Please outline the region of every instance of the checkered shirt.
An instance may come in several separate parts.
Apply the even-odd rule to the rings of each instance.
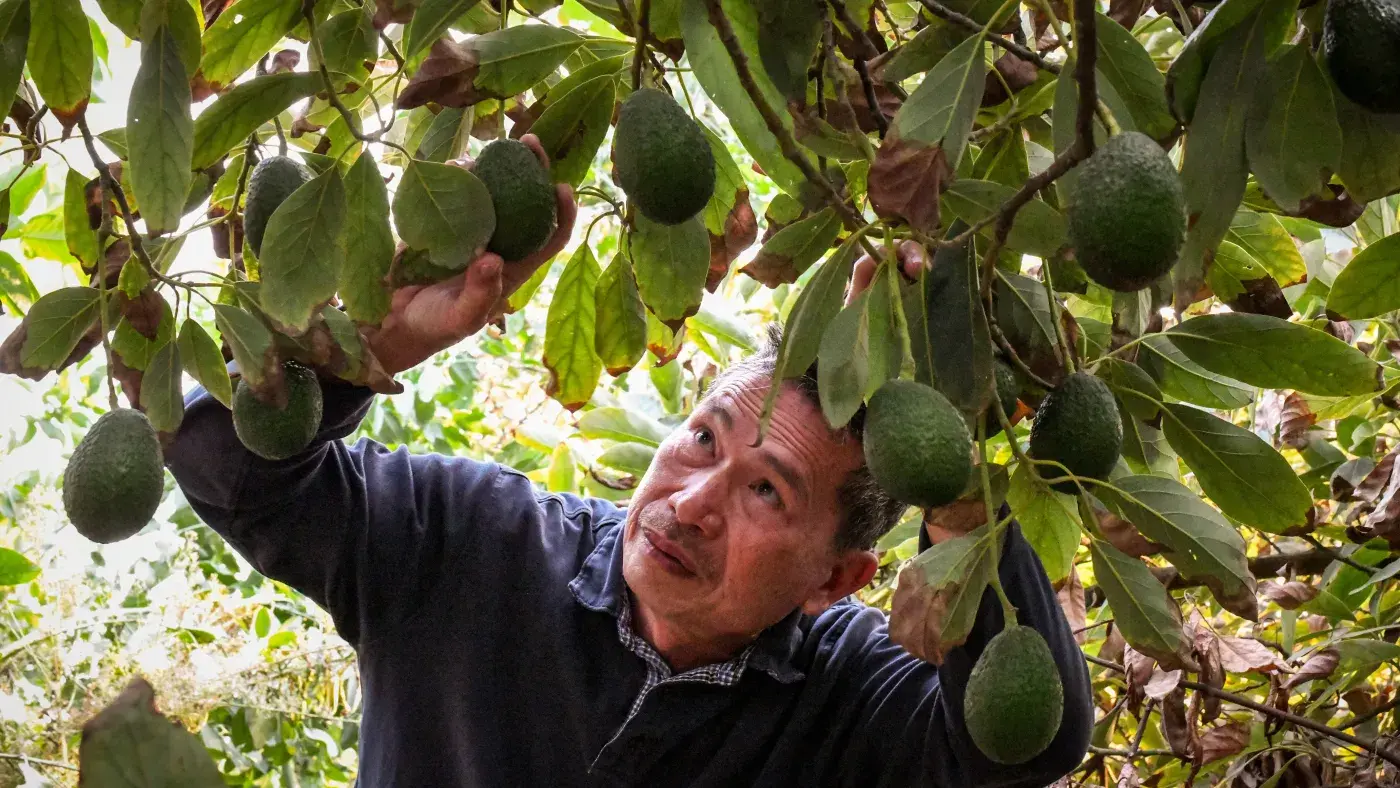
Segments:
[[[678,674],[674,673],[663,657],[632,628],[632,611],[629,592],[624,591],[621,595],[621,607],[618,618],[619,641],[639,656],[647,666],[647,676],[642,687],[630,709],[623,727],[637,714],[650,691],[663,683],[696,682],[728,687],[736,684],[742,676],[755,647],[752,643],[736,656],[725,662],[701,666]]]

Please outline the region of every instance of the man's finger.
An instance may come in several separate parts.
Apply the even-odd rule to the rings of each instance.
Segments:
[[[845,302],[849,306],[860,294],[870,287],[876,268],[875,260],[864,254],[855,264],[850,285]]]
[[[521,137],[521,142],[525,144],[533,150],[544,168],[548,169],[550,165],[549,157],[537,136],[533,134],[527,133]]]
[[[495,254],[484,254],[473,261],[466,272],[464,283],[456,305],[459,336],[466,336],[478,330],[488,317],[490,312],[501,297],[503,288],[502,274],[504,263],[501,257]]]
[[[922,244],[912,240],[907,240],[900,244],[897,251],[897,256],[900,262],[900,269],[905,276],[912,280],[918,279],[921,273],[928,268],[928,256],[927,251]]]

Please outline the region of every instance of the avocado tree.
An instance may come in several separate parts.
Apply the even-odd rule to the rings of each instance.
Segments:
[[[752,331],[766,318],[785,324],[777,378],[818,370],[824,419],[840,427],[869,402],[871,470],[917,509],[879,545],[884,568],[866,600],[892,608],[891,632],[907,649],[934,662],[963,641],[995,574],[1000,538],[1014,515],[1058,589],[1095,675],[1098,723],[1090,756],[1072,780],[1097,784],[1383,785],[1399,776],[1400,438],[1400,8],[1394,0],[542,0],[98,0],[92,20],[77,0],[0,0],[0,106],[9,106],[0,214],[21,255],[0,254],[0,304],[21,320],[0,346],[0,370],[44,386],[85,362],[105,369],[104,415],[74,452],[62,493],[70,521],[97,544],[129,538],[157,509],[150,472],[194,382],[232,409],[244,444],[266,457],[295,455],[314,435],[321,403],[308,369],[393,395],[404,387],[368,349],[398,289],[453,278],[484,247],[512,264],[539,251],[556,227],[555,185],[574,187],[582,218],[559,264],[541,266],[503,305],[488,351],[541,381],[579,435],[602,448],[578,454],[566,441],[528,462],[549,488],[625,497],[668,427],[719,365],[752,347]],[[216,785],[235,780],[190,733],[156,713],[152,686],[134,681],[80,735],[83,784],[118,785],[134,762],[167,784]],[[417,399],[410,419],[373,417],[370,433],[449,452],[483,429]],[[106,29],[137,43],[139,67],[103,81]],[[126,123],[94,128],[96,102],[116,82],[126,94]],[[617,392],[639,388],[664,404],[660,422],[618,407]],[[1008,719],[984,719],[977,746],[1004,753]],[[5,556],[17,584],[34,577],[23,555]],[[951,537],[919,552],[923,527]],[[56,196],[45,213],[30,206],[46,188]],[[509,443],[502,461],[526,462]]]

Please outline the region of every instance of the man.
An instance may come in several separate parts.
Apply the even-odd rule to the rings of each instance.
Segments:
[[[665,440],[626,510],[603,501],[539,493],[527,478],[500,465],[344,442],[371,404],[370,391],[327,379],[322,433],[302,455],[278,463],[261,460],[240,446],[225,408],[197,391],[167,458],[194,509],[263,573],[297,588],[331,613],[338,631],[357,651],[364,693],[359,782],[367,788],[454,786],[1036,786],[1051,782],[1079,763],[1092,721],[1087,670],[1042,569],[1015,525],[1007,533],[1000,574],[1021,621],[1043,632],[1060,667],[1067,703],[1058,736],[1047,752],[1021,767],[996,766],[974,749],[962,724],[963,687],[981,647],[1002,628],[1001,609],[989,592],[969,641],[936,666],[913,657],[888,639],[885,615],[849,599],[877,570],[872,544],[897,521],[902,507],[877,489],[862,461],[859,416],[847,430],[826,427],[811,378],[783,386],[766,440],[753,446],[775,354],[771,346],[724,372],[683,426]],[[481,328],[509,293],[568,241],[575,214],[572,193],[559,187],[560,230],[547,249],[525,264],[505,269],[494,255],[482,255],[456,281],[399,291],[372,348],[391,373],[407,369]]]

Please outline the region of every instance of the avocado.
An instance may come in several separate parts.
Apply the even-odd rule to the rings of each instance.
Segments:
[[[1076,476],[1105,480],[1117,463],[1121,449],[1122,427],[1115,400],[1108,386],[1101,380],[1085,372],[1074,372],[1047,395],[1037,411],[1030,435],[1030,456],[1034,459],[1055,461],[1065,466]],[[1063,477],[1065,471],[1053,466],[1037,466],[1036,470],[1043,478]],[[1052,485],[1054,490],[1068,494],[1076,494],[1079,488],[1072,479]]]
[[[256,255],[261,255],[261,245],[268,221],[275,210],[299,187],[315,176],[308,167],[287,156],[273,156],[260,160],[250,174],[244,214],[244,236],[248,245]]]
[[[499,255],[507,262],[518,261],[540,250],[555,231],[557,220],[557,205],[555,189],[549,173],[528,146],[516,140],[503,139],[490,142],[476,159],[473,172],[484,184],[491,195],[497,223],[487,249]]]
[[[63,475],[63,504],[68,518],[82,535],[92,541],[105,544],[123,540],[137,533],[150,521],[163,497],[164,479],[162,452],[156,432],[144,413],[131,409],[116,409],[103,414],[92,426],[71,455]]]
[[[1063,684],[1049,647],[1039,632],[1031,627],[1016,625],[1003,630],[988,642],[973,667],[965,689],[963,708],[967,731],[976,747],[989,759],[999,764],[1012,765],[1025,763],[1048,748],[1060,728],[1064,704]]]
[[[714,191],[715,169],[713,154],[703,131],[667,93],[653,88],[645,88],[633,92],[621,105],[614,135],[613,159],[622,189],[643,215],[656,222],[671,225],[686,221],[704,209]]]
[[[1400,113],[1400,3],[1395,0],[1329,0],[1323,28],[1323,51],[1328,70],[1341,93],[1360,106],[1374,113]]]
[[[298,365],[288,364],[283,367],[287,394],[287,406],[280,409],[257,398],[245,380],[240,380],[234,396],[232,414],[236,435],[245,447],[258,456],[268,460],[281,460],[297,455],[309,445],[319,430],[322,417],[323,399],[321,388],[314,371]]]
[[[1166,152],[1149,137],[1136,131],[1115,135],[1079,167],[1069,195],[1068,235],[1079,263],[1092,280],[1109,289],[1121,292],[1142,290],[1167,273],[1176,262],[1187,228],[1184,192],[1177,172]]]
[[[864,456],[875,481],[890,495],[901,502],[922,507],[938,507],[955,500],[966,489],[972,470],[972,440],[962,415],[941,393],[922,383],[896,379],[884,383],[870,399],[864,427]]]
[[[1008,421],[1014,416],[1017,406],[1020,384],[1015,372],[1010,365],[998,358],[994,363],[995,385],[996,396]],[[1002,426],[990,404],[984,413],[986,421],[985,436],[989,438],[1002,433]]]

